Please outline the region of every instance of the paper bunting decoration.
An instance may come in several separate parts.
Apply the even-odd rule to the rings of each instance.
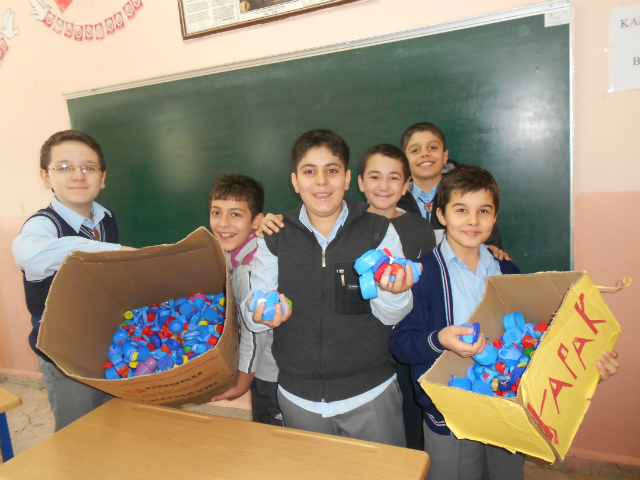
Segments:
[[[93,24],[87,24],[73,23],[65,20],[62,16],[58,16],[52,11],[50,6],[45,6],[44,0],[37,0],[33,3],[36,14],[31,16],[41,22],[47,27],[52,29],[55,33],[60,34],[64,33],[64,36],[79,41],[100,40],[125,27],[125,19],[130,20],[134,17],[143,4],[142,0],[127,0],[121,9],[101,22]],[[73,0],[54,0],[58,6],[61,13],[71,4]]]

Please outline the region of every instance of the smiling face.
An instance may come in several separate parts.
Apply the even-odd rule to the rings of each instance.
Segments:
[[[446,227],[447,240],[455,254],[460,257],[464,256],[466,251],[475,250],[490,237],[496,220],[496,210],[493,196],[488,190],[480,190],[462,195],[459,191],[452,192],[451,197],[443,212],[442,208],[438,208],[437,215],[442,225]]]
[[[226,200],[212,200],[210,207],[210,226],[213,233],[220,243],[224,251],[230,252],[242,245],[252,232],[258,228],[263,217],[262,212],[253,218],[247,201]]]
[[[327,147],[317,147],[308,151],[298,164],[296,173],[292,173],[292,183],[296,192],[300,194],[302,200],[306,206],[310,221],[313,226],[318,228],[315,222],[327,223],[333,225],[342,211],[342,202],[345,192],[349,187],[351,176],[351,172],[345,168],[344,164],[338,157],[334,156]]]
[[[67,141],[51,147],[50,161],[48,166],[49,170],[41,170],[40,172],[46,188],[54,190],[56,196],[61,203],[75,211],[82,214],[91,206],[101,189],[105,188],[105,182],[106,172],[100,170],[100,164],[98,156],[94,150],[84,143],[75,141]],[[50,169],[54,167],[60,167],[64,165],[77,167],[73,171],[65,172]],[[82,173],[80,166],[94,168],[93,172]]]
[[[360,190],[364,193],[371,207],[368,211],[392,218],[396,216],[396,206],[401,197],[405,194],[409,186],[409,180],[404,178],[403,167],[402,163],[397,160],[378,153],[370,157],[367,161],[367,165],[364,174],[358,177],[358,182]]]
[[[436,183],[441,178],[443,166],[448,162],[448,150],[445,152],[443,143],[435,134],[429,131],[415,132],[409,140],[405,153],[408,159],[412,176],[419,185],[421,181]]]

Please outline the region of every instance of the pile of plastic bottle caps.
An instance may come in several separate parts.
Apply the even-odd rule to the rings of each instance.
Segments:
[[[548,328],[547,323],[528,324],[519,312],[507,313],[503,318],[505,333],[499,339],[485,345],[483,352],[472,357],[475,361],[474,365],[470,366],[467,371],[467,377],[454,378],[452,374],[448,385],[482,394],[507,398],[515,397],[521,378],[529,364],[531,358],[540,343],[542,335]],[[479,333],[479,322],[472,325],[466,323],[461,326],[474,328],[473,334],[460,336],[462,340],[470,344],[476,343]]]
[[[108,356],[109,360],[103,366],[106,379],[117,379],[162,372],[181,365],[193,358],[215,347],[223,331],[226,314],[225,309],[226,299],[223,293],[216,295],[198,294],[128,311],[124,315],[125,319],[113,336]]]
[[[378,294],[375,282],[379,283],[382,275],[385,269],[390,266],[391,270],[390,282],[393,283],[398,272],[409,267],[412,271],[414,283],[418,282],[421,272],[420,266],[415,262],[400,258],[394,258],[389,250],[384,249],[382,250],[370,250],[361,256],[354,264],[354,268],[360,277],[359,280],[360,288],[363,299],[367,300],[377,298]]]

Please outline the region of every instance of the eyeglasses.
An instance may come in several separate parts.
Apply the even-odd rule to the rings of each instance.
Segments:
[[[80,171],[84,174],[88,175],[100,173],[102,170],[101,168],[92,166],[76,166],[63,164],[56,167],[50,168],[46,170],[52,170],[64,174],[70,174],[74,172],[76,168],[81,170]]]

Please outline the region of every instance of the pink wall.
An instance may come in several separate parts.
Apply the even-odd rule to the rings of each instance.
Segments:
[[[20,273],[11,258],[10,244],[26,217],[49,202],[50,194],[40,184],[37,161],[39,145],[53,132],[70,126],[63,93],[146,79],[378,35],[533,4],[541,0],[453,0],[371,0],[290,19],[186,42],[181,39],[176,1],[147,1],[137,16],[120,32],[99,42],[75,42],[55,34],[31,17],[32,9],[25,0],[0,0],[0,14],[10,7],[15,13],[19,35],[8,41],[10,50],[0,64],[0,263],[0,328],[0,371],[37,372],[36,361],[26,342],[30,319],[24,307]],[[638,375],[632,366],[640,364],[640,353],[630,344],[636,337],[638,316],[632,304],[640,277],[637,253],[631,250],[638,233],[637,221],[640,204],[640,164],[635,153],[635,132],[640,122],[640,90],[608,94],[608,9],[633,4],[638,0],[574,0],[574,64],[575,159],[574,163],[575,219],[575,269],[586,269],[596,284],[609,285],[626,275],[636,276],[636,283],[627,290],[604,297],[624,330],[618,345],[624,365],[619,377],[599,387],[569,454],[585,457],[640,465],[640,438],[633,427],[639,425]],[[68,20],[83,23],[102,20],[122,7],[123,0],[74,1],[64,14]]]

